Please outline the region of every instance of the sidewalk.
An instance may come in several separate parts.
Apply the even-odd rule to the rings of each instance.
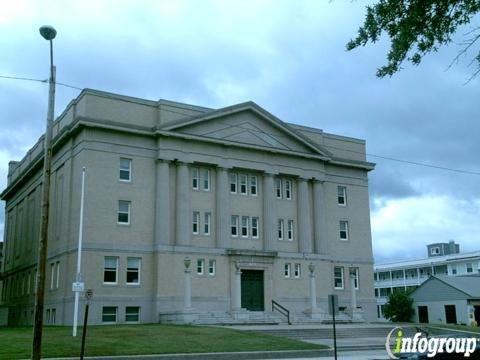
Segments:
[[[312,350],[290,351],[257,352],[223,353],[182,354],[154,355],[110,356],[112,357],[87,357],[84,359],[93,360],[183,360],[249,360],[258,360],[262,359],[277,360],[293,359],[298,360],[310,360],[315,359],[330,360],[334,360],[333,350],[328,349],[326,350]],[[346,351],[338,353],[338,360],[385,360],[389,358],[384,350],[366,350],[364,351]],[[71,360],[76,358],[50,358],[47,360]]]
[[[319,350],[298,350],[276,351],[241,352],[206,353],[176,354],[154,355],[138,355],[116,356],[105,356],[85,357],[85,359],[94,360],[134,360],[138,359],[151,360],[218,360],[224,359],[229,360],[242,360],[265,359],[297,359],[302,358],[306,359],[319,358],[325,358],[333,355],[333,350],[329,349],[321,349]],[[71,357],[69,358],[48,358],[48,360],[71,360],[77,358]]]

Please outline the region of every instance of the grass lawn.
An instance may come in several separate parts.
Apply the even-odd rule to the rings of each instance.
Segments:
[[[144,325],[88,326],[85,356],[152,354],[210,352],[261,351],[319,349],[326,346],[311,344],[289,339],[262,334],[242,332],[225,328],[215,327],[187,326],[148,324]],[[72,327],[44,327],[42,350],[42,357],[79,357],[80,351],[82,328],[80,327],[76,339],[71,336]],[[0,328],[0,359],[12,359],[29,358],[31,354],[32,332],[32,327]]]
[[[460,330],[474,332],[480,333],[480,327],[476,327],[463,325],[455,325],[447,324],[449,325],[444,324],[440,324],[436,325],[426,326],[431,328],[435,331],[438,332],[442,331],[437,328],[440,328],[451,329],[456,330]]]

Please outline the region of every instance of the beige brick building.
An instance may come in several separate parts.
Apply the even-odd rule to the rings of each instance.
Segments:
[[[271,303],[276,301],[291,311],[294,321],[327,320],[327,294],[338,294],[342,317],[357,320],[375,318],[375,306],[367,173],[375,166],[365,160],[365,141],[325,133],[321,130],[285,123],[250,101],[217,110],[168,101],[151,101],[86,89],[70,103],[54,124],[54,137],[45,321],[50,324],[72,324],[73,315],[72,284],[75,280],[82,166],[87,168],[86,183],[82,273],[86,288],[94,290],[90,321],[95,324],[137,322],[236,322],[271,318]],[[41,193],[42,137],[21,161],[9,163],[8,185],[1,195],[6,204],[5,242],[0,305],[10,324],[28,324],[32,321]]]

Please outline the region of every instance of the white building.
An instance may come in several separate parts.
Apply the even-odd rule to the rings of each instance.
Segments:
[[[446,275],[453,276],[478,274],[480,267],[480,251],[460,253],[459,245],[452,241],[445,243],[436,243],[427,245],[428,258],[403,261],[374,265],[374,276],[375,296],[377,300],[377,318],[383,318],[383,307],[387,301],[389,294],[395,291],[412,291],[422,284],[432,275]]]

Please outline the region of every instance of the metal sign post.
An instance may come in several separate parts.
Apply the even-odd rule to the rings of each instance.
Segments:
[[[336,323],[335,316],[338,311],[338,295],[330,295],[328,296],[329,308],[329,312],[331,313],[333,322],[333,331],[334,351],[334,359],[337,360],[337,355],[336,334]]]
[[[93,290],[89,289],[85,292],[85,296],[87,300],[85,307],[84,321],[83,328],[82,338],[81,349],[80,360],[83,360],[84,358],[85,343],[87,327],[88,319],[89,308],[90,300],[93,296]]]

